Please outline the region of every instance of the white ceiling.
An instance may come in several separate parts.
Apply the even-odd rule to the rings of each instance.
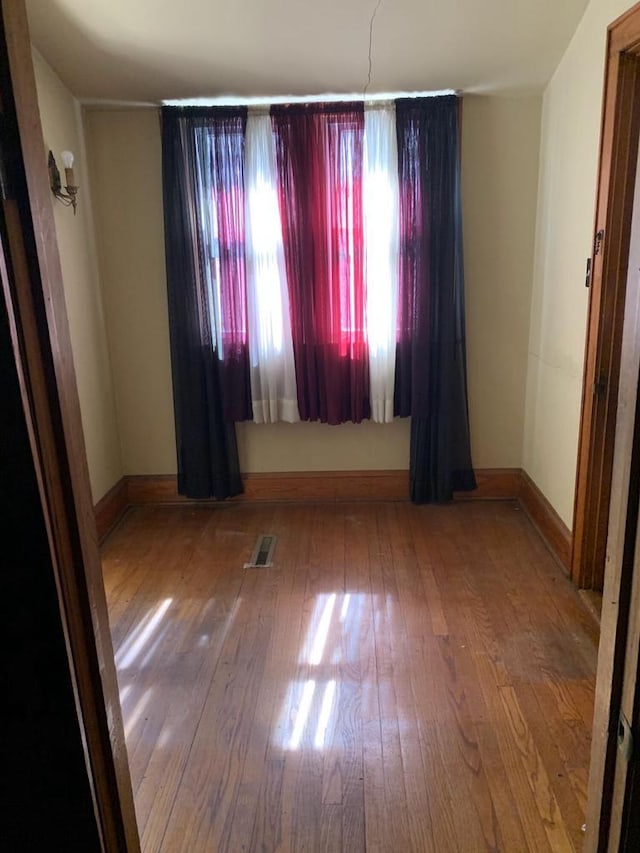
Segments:
[[[26,0],[33,43],[76,96],[88,100],[146,101],[226,95],[257,96],[363,92],[368,77],[370,24],[377,0],[100,0]],[[373,24],[370,93],[454,88],[466,91],[540,91],[552,75],[580,19],[588,0],[381,0]]]

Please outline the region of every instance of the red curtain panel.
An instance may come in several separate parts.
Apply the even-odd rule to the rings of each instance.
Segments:
[[[359,422],[370,415],[367,344],[365,337],[365,304],[362,181],[364,118],[363,104],[338,103],[271,107],[279,174],[279,196],[290,297],[291,324],[296,371],[298,402],[301,419],[337,424],[348,421]]]

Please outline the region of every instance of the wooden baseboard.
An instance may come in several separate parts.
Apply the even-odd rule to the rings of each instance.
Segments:
[[[100,500],[94,507],[94,511],[99,542],[102,543],[108,534],[115,526],[127,509],[130,504],[128,493],[128,485],[126,477],[122,477]]]
[[[516,500],[520,496],[522,472],[519,468],[504,468],[500,469],[475,469],[477,488],[472,491],[454,493],[454,500]]]
[[[602,598],[602,594],[594,590],[583,589],[579,589],[578,592],[586,608],[600,627],[601,624]]]
[[[372,471],[299,472],[264,474],[257,473],[245,475],[243,479],[245,491],[239,500],[276,500],[280,501],[315,500],[339,501],[348,500],[370,500],[403,501],[408,499],[409,491],[409,477],[407,471],[395,470]]]
[[[408,471],[358,471],[354,472],[338,471],[334,472],[287,472],[247,474],[243,476],[244,493],[232,499],[232,502],[317,500],[324,501],[353,500],[408,500]],[[128,498],[130,504],[185,502],[191,500],[178,493],[175,475],[156,475],[152,476],[128,476]]]
[[[401,501],[409,499],[409,471],[389,470],[370,470],[366,471],[296,472],[256,473],[243,475],[245,493],[231,500],[235,502],[251,501],[350,500],[376,500]],[[454,495],[455,500],[517,499],[520,491],[521,469],[482,469],[475,472],[478,488],[471,492],[459,492]],[[174,475],[128,476],[128,497],[131,504],[184,502],[190,500],[177,493],[176,479]]]
[[[231,501],[236,502],[280,501],[338,501],[363,500],[406,501],[409,495],[409,479],[407,471],[381,471],[289,472],[248,474],[243,477],[245,492]],[[478,488],[471,492],[461,492],[454,495],[454,500],[519,500],[523,508],[563,567],[569,571],[571,548],[571,534],[548,501],[526,473],[517,468],[507,469],[480,469],[476,471]],[[142,504],[185,503],[191,500],[177,493],[176,475],[136,475],[123,477],[95,507],[99,538],[103,540],[129,506]]]
[[[161,503],[180,503],[190,500],[177,493],[177,480],[175,475],[130,475],[126,477],[128,501],[130,505],[139,505]]]
[[[572,542],[572,534],[547,499],[527,474],[523,470],[521,489],[519,499],[522,507],[550,549],[567,573],[570,573]]]

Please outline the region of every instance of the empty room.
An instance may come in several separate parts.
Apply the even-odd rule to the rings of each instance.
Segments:
[[[459,0],[354,0],[334,2],[183,0],[2,0],[0,159],[3,395],[2,512],[7,525],[7,579],[12,801],[3,847],[13,851],[346,851],[450,853],[639,850],[640,774],[637,769],[640,707],[640,569],[636,571],[640,484],[640,416],[636,408],[640,359],[640,6],[625,0]]]

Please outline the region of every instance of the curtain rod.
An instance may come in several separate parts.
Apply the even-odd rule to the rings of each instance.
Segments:
[[[269,107],[276,104],[298,104],[313,103],[363,101],[367,103],[375,102],[386,103],[401,98],[414,98],[437,97],[449,95],[460,95],[462,90],[448,89],[427,91],[405,91],[374,93],[363,96],[362,92],[356,92],[347,94],[329,93],[302,96],[284,95],[247,97],[237,96],[223,96],[208,98],[178,99],[168,99],[161,102],[162,106],[226,106]]]

